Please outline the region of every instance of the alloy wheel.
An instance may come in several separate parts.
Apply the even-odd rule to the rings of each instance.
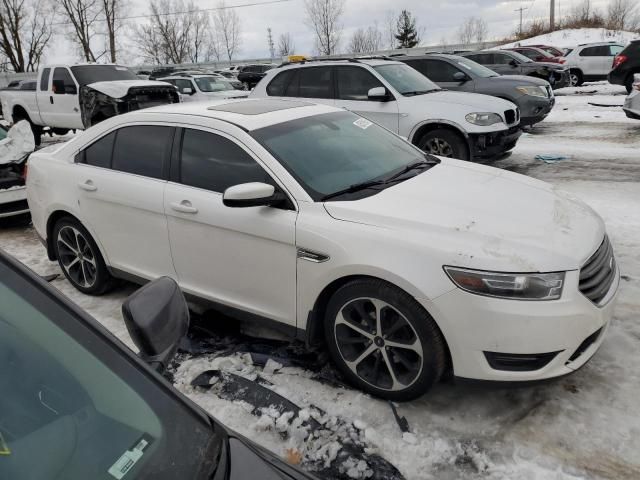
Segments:
[[[445,140],[441,138],[432,138],[427,141],[424,148],[426,152],[439,156],[452,158],[454,154],[453,149],[449,143]]]
[[[575,73],[570,73],[569,76],[570,82],[570,86],[572,86],[572,87],[577,85],[579,81],[579,78],[577,74]]]
[[[351,300],[340,308],[334,322],[334,334],[339,353],[347,367],[363,381],[379,389],[394,391],[404,390],[412,385],[419,377],[423,368],[423,347],[416,331],[406,317],[390,304],[375,298],[366,297]]]
[[[96,283],[97,277],[97,268],[95,255],[88,241],[81,231],[71,226],[64,226],[59,231],[57,239],[57,249],[60,262],[69,277],[79,286],[85,288],[90,288]]]

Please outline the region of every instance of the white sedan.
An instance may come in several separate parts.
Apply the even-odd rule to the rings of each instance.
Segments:
[[[601,218],[582,202],[526,176],[457,160],[430,156],[375,123],[339,108],[289,100],[262,99],[173,105],[137,111],[105,120],[67,143],[32,155],[26,187],[34,225],[52,259],[57,259],[68,280],[83,293],[102,294],[116,277],[142,282],[165,275],[175,278],[190,300],[280,329],[314,344],[325,343],[336,365],[355,386],[386,399],[407,400],[423,394],[448,370],[458,377],[504,381],[536,380],[568,374],[586,363],[600,345],[611,318],[620,275]]]

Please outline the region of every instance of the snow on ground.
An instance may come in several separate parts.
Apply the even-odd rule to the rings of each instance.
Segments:
[[[512,155],[493,165],[548,181],[582,198],[604,217],[623,275],[615,317],[601,349],[587,365],[572,376],[529,387],[481,386],[449,382],[438,385],[429,394],[414,402],[399,405],[399,414],[407,418],[412,433],[401,434],[388,404],[354,390],[335,388],[315,381],[304,369],[288,368],[260,373],[274,384],[274,389],[302,407],[316,405],[332,415],[355,421],[370,446],[401,470],[407,479],[640,479],[640,290],[640,121],[628,121],[619,107],[593,107],[588,102],[616,105],[623,102],[622,88],[599,83],[558,92],[557,105],[548,119],[523,135]],[[252,366],[246,356],[238,355],[217,361],[205,356],[185,361],[176,371],[175,386],[230,427],[283,456],[287,447],[305,451],[300,434],[283,440],[276,423],[253,417],[246,404],[226,401],[188,386],[193,377],[214,366],[238,372],[260,372],[261,368]],[[106,296],[95,298],[78,293],[61,277],[51,283],[101,321],[114,334],[131,346],[120,312],[121,303],[136,287],[127,285]],[[41,274],[58,273],[60,268],[48,260],[31,227],[5,225],[0,231],[0,246]],[[553,154],[568,157],[551,165],[534,159],[536,154]]]
[[[640,34],[634,32],[610,30],[603,28],[582,28],[580,29],[569,29],[559,30],[549,33],[503,45],[497,48],[507,48],[516,46],[535,45],[548,45],[563,48],[575,47],[580,44],[586,43],[605,42],[618,42],[625,45],[632,40],[640,38]]]

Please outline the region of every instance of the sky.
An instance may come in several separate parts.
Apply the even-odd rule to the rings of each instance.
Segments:
[[[351,36],[356,29],[377,23],[382,31],[390,14],[396,16],[403,9],[407,9],[416,17],[422,33],[420,45],[435,45],[457,43],[457,31],[461,23],[470,15],[484,19],[488,25],[488,40],[505,38],[517,30],[519,19],[518,7],[526,7],[523,16],[525,24],[529,20],[549,17],[549,0],[346,0],[342,19],[343,31],[341,47],[345,49]],[[276,45],[279,34],[289,32],[296,47],[296,54],[314,55],[314,36],[305,22],[304,0],[286,0],[279,3],[257,6],[240,7],[236,10],[241,20],[242,32],[242,44],[238,59],[268,58],[270,54],[267,39],[267,28],[271,27]],[[59,35],[56,41],[56,49],[47,51],[45,63],[67,63],[79,60],[76,50],[68,40],[68,35]],[[135,44],[123,33],[122,38],[124,56],[121,61],[131,64],[140,64],[140,59],[136,53]],[[129,16],[148,14],[148,0],[133,0],[128,2]],[[555,0],[558,10],[556,18],[570,11],[573,1],[577,4],[582,0]],[[196,5],[203,9],[215,7],[218,0],[197,0]],[[260,0],[227,0],[227,5],[239,5],[264,1]],[[605,9],[607,0],[592,0],[592,4],[597,8]],[[130,20],[129,23],[142,22],[146,20]],[[132,25],[128,25],[124,32],[130,32]]]

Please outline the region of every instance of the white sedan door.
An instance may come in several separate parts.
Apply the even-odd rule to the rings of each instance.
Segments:
[[[246,149],[230,137],[220,132],[185,128],[179,158],[172,160],[172,179],[165,192],[165,210],[168,221],[172,255],[179,282],[184,291],[220,304],[291,325],[296,326],[296,261],[295,228],[297,213],[294,209],[265,207],[231,208],[223,205],[222,194],[227,187],[243,183],[262,182],[277,185]]]
[[[121,128],[104,136],[82,151],[77,159],[76,187],[79,192],[78,198],[83,222],[87,224],[106,253],[107,262],[111,267],[145,279],[153,279],[165,275],[175,277],[171,256],[163,198],[174,128],[169,126],[153,125],[135,125]]]

